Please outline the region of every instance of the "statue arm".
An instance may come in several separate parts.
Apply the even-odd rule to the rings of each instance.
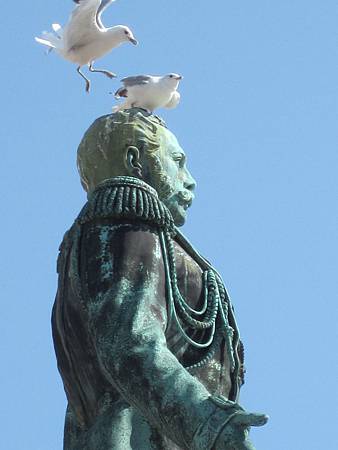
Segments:
[[[211,449],[228,420],[242,408],[230,402],[222,406],[210,400],[211,395],[201,383],[187,372],[167,347],[165,333],[167,318],[167,307],[165,299],[165,283],[164,270],[159,239],[155,230],[147,229],[134,229],[127,225],[103,226],[89,224],[83,234],[81,249],[81,279],[88,294],[87,301],[91,303],[90,308],[89,328],[103,374],[112,386],[156,428],[182,448],[187,449]]]

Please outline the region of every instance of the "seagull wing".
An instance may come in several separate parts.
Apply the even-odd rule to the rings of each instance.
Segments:
[[[115,1],[116,0],[101,0],[101,3],[98,8],[96,15],[96,21],[99,28],[103,29],[105,28],[101,20],[101,16],[104,11],[109,5]]]
[[[168,109],[172,109],[176,107],[179,104],[180,100],[180,95],[176,90],[172,95],[169,101],[164,107]]]
[[[148,84],[153,78],[152,76],[148,75],[139,75],[137,76],[132,76],[124,78],[120,81],[124,84],[124,87],[129,87],[133,86],[140,85]]]
[[[128,96],[128,92],[127,88],[123,87],[120,87],[115,93],[114,95],[116,99],[118,99],[122,97],[123,97],[127,98]]]
[[[73,11],[67,24],[64,31],[64,38],[65,44],[68,50],[83,46],[92,40],[92,35],[98,33],[98,27],[96,18],[98,9],[101,4],[101,0],[74,0],[77,5]]]

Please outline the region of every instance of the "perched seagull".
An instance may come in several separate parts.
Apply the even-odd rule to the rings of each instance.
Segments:
[[[125,102],[113,108],[113,112],[116,112],[134,107],[142,108],[152,112],[156,109],[161,107],[170,108],[175,108],[178,104],[180,100],[180,95],[177,91],[178,86],[182,76],[172,73],[164,76],[159,76],[141,75],[128,77],[121,80],[123,86],[116,91],[115,98],[118,99],[122,97],[126,98]]]
[[[50,52],[54,49],[63,58],[72,62],[78,64],[77,71],[86,81],[86,91],[89,92],[90,88],[90,80],[85,76],[81,70],[82,65],[88,65],[90,72],[100,72],[111,78],[115,77],[116,75],[106,70],[93,69],[93,65],[94,61],[106,54],[123,43],[129,41],[135,45],[139,42],[134,38],[132,31],[128,27],[120,25],[108,28],[104,26],[101,20],[101,16],[103,12],[114,0],[73,0],[77,5],[71,15],[68,23],[63,30],[59,24],[52,24],[53,32],[43,32],[41,37],[35,37],[36,41],[48,47]]]

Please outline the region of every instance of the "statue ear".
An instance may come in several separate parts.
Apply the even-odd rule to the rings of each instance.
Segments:
[[[129,146],[126,153],[125,160],[125,165],[127,170],[130,175],[138,178],[142,179],[142,166],[140,162],[140,154],[138,148],[133,146]]]

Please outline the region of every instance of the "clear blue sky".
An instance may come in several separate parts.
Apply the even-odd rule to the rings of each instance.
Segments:
[[[104,15],[105,24],[129,24],[140,42],[139,48],[127,44],[100,61],[100,65],[118,73],[119,77],[141,73],[161,74],[177,71],[185,76],[181,86],[182,102],[176,110],[160,112],[187,152],[190,168],[198,183],[195,203],[184,231],[191,240],[222,273],[232,296],[246,349],[247,381],[240,400],[246,408],[268,413],[272,418],[266,428],[253,430],[252,437],[258,450],[337,450],[337,433],[337,313],[338,279],[337,254],[338,190],[337,185],[338,145],[338,6],[335,0],[241,0],[188,1],[176,0],[119,0]],[[51,338],[50,313],[56,288],[55,266],[58,244],[85,201],[75,166],[76,148],[85,130],[96,117],[110,112],[113,99],[108,93],[119,85],[98,74],[92,76],[92,93],[88,96],[74,66],[53,54],[45,56],[42,48],[33,41],[34,36],[54,22],[64,24],[73,5],[71,1],[35,0],[31,2],[6,2],[2,5],[1,134],[1,232],[0,275],[1,303],[0,326],[0,419],[1,427],[0,448],[4,450],[58,450],[62,448],[65,397],[56,366]]]

